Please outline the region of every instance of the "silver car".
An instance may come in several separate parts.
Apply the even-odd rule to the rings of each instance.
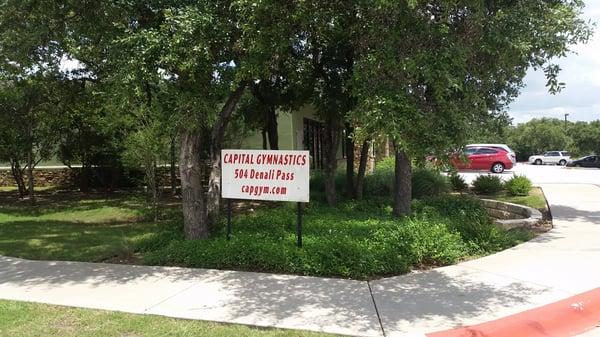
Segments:
[[[551,164],[564,166],[569,162],[570,158],[570,153],[566,151],[548,151],[541,155],[536,155],[530,156],[528,160],[530,164],[538,165]]]

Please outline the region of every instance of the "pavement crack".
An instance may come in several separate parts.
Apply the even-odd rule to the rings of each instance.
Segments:
[[[373,293],[370,283],[370,281],[367,281],[367,284],[369,291],[375,310],[380,327],[383,337],[386,337],[385,329],[384,329],[380,315]]]
[[[144,313],[146,313],[150,310],[171,299],[188,290],[195,286],[196,284],[194,281],[192,284],[177,292],[151,305],[145,309],[144,308]]]

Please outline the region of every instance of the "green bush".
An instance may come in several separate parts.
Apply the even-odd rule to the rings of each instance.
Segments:
[[[532,184],[531,180],[524,176],[514,176],[505,183],[505,187],[509,194],[515,196],[527,196],[532,188]]]
[[[503,186],[502,180],[498,176],[488,175],[479,175],[473,182],[473,188],[476,193],[483,194],[493,194],[498,192],[502,190]]]
[[[364,197],[369,197],[391,196],[393,192],[394,179],[395,175],[394,157],[389,157],[377,163],[376,167],[373,173],[365,176]],[[437,195],[450,191],[450,183],[447,177],[432,169],[424,168],[418,168],[413,171],[411,183],[412,183],[412,198],[419,198]]]
[[[376,163],[373,173],[365,175],[363,195],[366,197],[377,196],[391,196],[393,192],[393,188],[395,172],[395,166],[394,157],[388,157]]]
[[[434,170],[430,169],[419,168],[415,170],[412,175],[412,197],[417,199],[425,197],[434,196],[446,193],[450,190],[450,182],[447,177]]]
[[[420,266],[437,266],[453,263],[466,256],[485,254],[513,245],[523,240],[523,236],[504,231],[492,224],[481,205],[475,199],[448,195],[414,200],[412,216],[398,219],[391,216],[390,199],[371,199],[363,201],[341,201],[336,208],[313,202],[304,209],[303,249],[295,248],[295,214],[293,204],[283,204],[275,208],[263,208],[251,213],[236,215],[233,220],[233,235],[231,241],[226,240],[223,228],[208,240],[196,241],[183,241],[180,226],[168,226],[138,247],[144,263],[154,265],[167,265],[298,274],[305,275],[346,277],[364,279],[382,275],[401,274]]]
[[[458,173],[454,172],[450,174],[449,179],[453,190],[458,192],[462,192],[468,189],[468,185],[464,179]]]

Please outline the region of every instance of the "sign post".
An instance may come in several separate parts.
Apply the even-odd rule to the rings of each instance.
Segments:
[[[222,197],[228,199],[227,239],[229,240],[231,235],[231,199],[283,201],[297,202],[297,223],[296,230],[298,247],[302,247],[302,202],[309,202],[309,186],[310,170],[309,151],[250,150],[222,150],[221,155],[222,181]]]

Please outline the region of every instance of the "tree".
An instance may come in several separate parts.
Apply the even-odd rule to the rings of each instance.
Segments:
[[[4,80],[0,86],[0,123],[2,127],[0,131],[0,159],[10,162],[12,173],[18,188],[19,197],[23,198],[27,192],[31,203],[35,202],[33,170],[41,160],[50,158],[55,140],[55,135],[51,126],[51,121],[57,112],[52,80],[39,75],[20,79],[16,77]],[[27,186],[24,180],[27,174]]]
[[[152,88],[160,86],[163,93],[170,98],[170,112],[186,122],[181,124],[180,135],[181,144],[179,165],[182,184],[182,194],[185,234],[188,239],[206,238],[217,221],[220,209],[220,152],[229,126],[238,104],[248,86],[261,78],[267,78],[279,61],[289,55],[289,42],[292,38],[290,27],[294,21],[290,17],[295,5],[268,0],[259,4],[247,1],[224,1],[204,3],[157,1],[151,5],[140,2],[134,9],[124,8],[125,18],[118,16],[106,18],[123,27],[116,40],[112,40],[109,60],[119,72],[109,75],[118,83],[124,82],[142,93],[148,85]]]
[[[568,127],[568,133],[571,138],[573,149],[575,152],[581,155],[596,154],[600,154],[600,121],[594,121],[589,123],[581,122],[575,123]]]
[[[548,63],[555,57],[564,56],[569,50],[568,45],[586,40],[590,33],[589,28],[579,16],[583,5],[580,1],[553,1],[537,0],[524,2],[454,1],[421,1],[393,2],[375,0],[364,2],[361,8],[361,34],[357,39],[358,59],[354,78],[356,95],[360,103],[353,113],[362,134],[386,134],[395,143],[396,171],[393,214],[402,216],[410,211],[411,160],[457,148],[465,144],[472,122],[490,119],[490,111],[501,111],[518,93],[528,67],[542,68],[546,71],[551,91],[558,91],[562,84],[555,79],[559,68]]]
[[[546,151],[555,150],[562,150],[569,149],[571,142],[564,127],[564,122],[558,119],[545,118],[534,119],[526,123],[521,124],[511,130],[508,143],[516,152],[518,160],[527,160],[532,155],[537,154],[541,154]]]

